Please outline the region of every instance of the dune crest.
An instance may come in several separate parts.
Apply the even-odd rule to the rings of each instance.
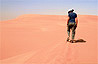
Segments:
[[[0,60],[2,64],[38,64],[84,64],[97,64],[98,62],[97,58],[98,58],[97,52],[98,54],[97,48],[98,50],[97,43],[97,36],[98,24],[97,19],[98,21],[98,16],[86,15],[80,15],[78,16],[79,20],[78,26],[76,30],[76,34],[75,39],[82,39],[86,41],[85,43],[82,43],[78,41],[80,43],[74,43],[74,44],[66,42],[67,34],[67,29],[66,20],[67,16],[65,15],[44,15],[29,14],[25,15],[22,15],[13,20],[6,21],[2,22],[0,22],[1,24],[1,31],[0,29],[1,35],[0,33],[1,39],[1,43],[0,41],[1,47],[0,46],[1,53]]]

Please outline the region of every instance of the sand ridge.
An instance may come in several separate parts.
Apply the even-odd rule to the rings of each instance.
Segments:
[[[80,42],[76,43],[70,43],[66,42],[67,35],[66,28],[67,30],[66,20],[67,16],[63,15],[39,15],[33,14],[35,15],[29,14],[27,15],[23,15],[16,18],[16,19],[5,21],[0,22],[1,24],[1,35],[0,33],[1,39],[1,43],[0,41],[1,47],[1,53],[0,60],[2,64],[96,64],[98,63],[97,58],[97,49],[98,51],[97,45],[98,43],[97,38],[98,16],[88,15],[80,15],[78,16],[79,20],[79,22],[78,26],[76,30],[76,35],[75,39],[83,39],[87,42],[83,43]]]

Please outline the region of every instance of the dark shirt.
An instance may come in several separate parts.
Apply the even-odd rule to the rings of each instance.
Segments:
[[[77,16],[77,14],[73,12],[72,12],[68,14],[69,18],[70,18],[69,21],[70,22],[74,22],[75,24],[75,19]]]

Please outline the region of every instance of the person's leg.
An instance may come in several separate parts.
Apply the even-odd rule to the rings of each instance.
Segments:
[[[75,34],[75,32],[76,26],[73,26],[72,29],[72,40],[74,40]]]
[[[75,30],[72,30],[72,40],[74,40],[75,34]]]
[[[70,35],[70,26],[68,24],[67,29],[68,36],[67,41],[69,41]]]
[[[68,37],[70,37],[70,27],[68,25],[67,29]]]

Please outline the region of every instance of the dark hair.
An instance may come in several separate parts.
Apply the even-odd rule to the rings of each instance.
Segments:
[[[69,13],[74,11],[74,9],[73,9],[69,11],[67,12]]]
[[[72,13],[74,10],[75,9],[72,9]]]

